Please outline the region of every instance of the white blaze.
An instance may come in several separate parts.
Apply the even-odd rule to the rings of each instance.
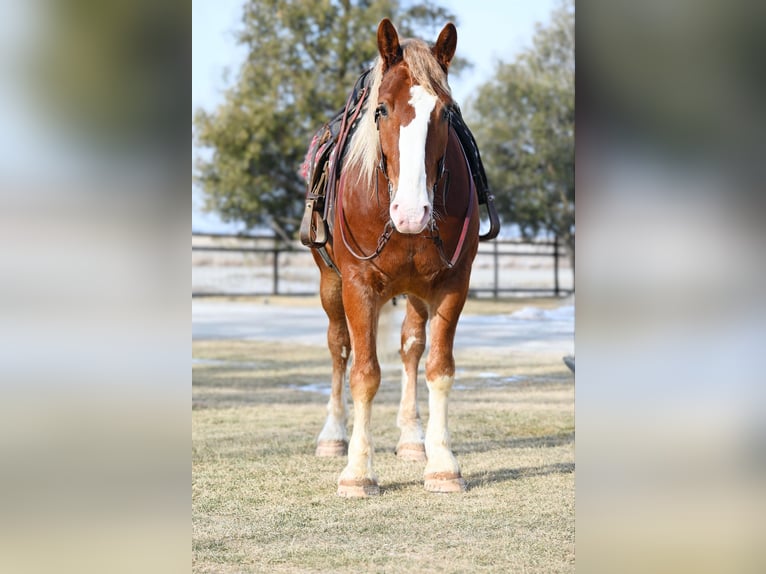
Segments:
[[[420,219],[423,213],[423,205],[430,204],[430,200],[427,188],[425,165],[426,141],[431,113],[436,105],[437,97],[427,92],[423,87],[418,85],[410,89],[411,98],[408,103],[415,109],[415,116],[409,124],[400,128],[399,147],[400,169],[398,184],[394,199],[400,204],[403,213],[412,214],[413,218]]]

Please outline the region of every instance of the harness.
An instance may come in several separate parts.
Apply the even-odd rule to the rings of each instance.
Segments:
[[[338,210],[339,232],[345,247],[356,259],[366,261],[378,257],[396,230],[389,217],[378,239],[376,248],[371,254],[360,254],[351,247],[346,237],[343,213],[343,188],[340,170],[346,145],[369,95],[371,70],[367,70],[357,81],[342,110],[314,135],[302,170],[307,182],[307,195],[300,230],[300,239],[303,244],[317,251],[325,263],[340,276],[340,272],[327,251],[326,246],[327,240],[332,241],[331,225],[334,220],[334,208]],[[454,103],[448,108],[449,118],[449,127],[457,136],[469,174],[470,190],[468,206],[456,248],[451,258],[447,258],[435,218],[431,218],[428,237],[433,241],[445,267],[452,268],[460,257],[473,211],[472,194],[477,193],[479,204],[486,204],[490,225],[489,231],[479,236],[480,242],[495,238],[499,232],[500,224],[494,205],[494,196],[490,193],[478,149],[472,134],[462,120],[462,115],[458,106]],[[445,208],[450,179],[449,172],[446,168],[446,143],[445,152],[440,160],[439,175],[432,189],[434,198],[440,184],[445,181],[442,194]],[[394,192],[386,168],[386,159],[382,149],[376,169],[382,173],[386,181],[390,200]],[[375,176],[375,191],[379,202],[378,177]],[[379,131],[379,114],[376,109],[375,121]]]

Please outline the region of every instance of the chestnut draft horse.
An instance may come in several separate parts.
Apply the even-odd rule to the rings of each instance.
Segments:
[[[321,273],[320,298],[329,319],[328,344],[332,359],[332,387],[326,422],[317,440],[317,456],[348,456],[348,461],[338,480],[338,495],[358,498],[380,493],[374,467],[370,427],[372,403],[381,382],[381,372],[376,350],[378,318],[383,305],[397,295],[407,294],[406,314],[401,331],[402,394],[397,423],[401,433],[397,448],[398,457],[427,461],[424,474],[426,491],[455,492],[466,490],[458,462],[452,452],[447,422],[447,400],[455,375],[453,346],[457,323],[467,297],[471,269],[479,241],[479,211],[471,171],[450,122],[452,99],[446,73],[456,50],[457,32],[452,22],[445,25],[433,47],[418,39],[400,39],[391,21],[384,19],[376,31],[379,55],[373,68],[369,96],[342,162],[333,216],[327,218],[332,231],[323,256],[311,249]],[[426,346],[426,323],[430,320],[430,346],[425,373],[429,396],[429,419],[424,437],[416,401],[416,384],[419,362]],[[349,385],[353,402],[353,432],[349,443],[346,432],[347,412],[343,389],[347,365],[353,350]]]

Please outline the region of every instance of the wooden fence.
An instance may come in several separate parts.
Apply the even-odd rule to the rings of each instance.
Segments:
[[[288,242],[274,235],[245,235],[192,233],[192,297],[219,296],[314,295],[318,293],[319,274],[309,250],[297,241]],[[543,295],[564,296],[574,291],[574,277],[565,248],[558,241],[533,241],[498,239],[480,245],[473,269],[470,292],[472,297],[537,296]]]

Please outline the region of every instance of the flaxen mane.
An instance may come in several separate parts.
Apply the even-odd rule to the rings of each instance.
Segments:
[[[373,65],[371,88],[366,107],[359,121],[359,125],[351,140],[345,162],[346,167],[357,166],[359,171],[359,181],[371,186],[379,158],[378,135],[373,112],[377,104],[382,75],[382,62],[379,56]],[[404,60],[408,67],[415,83],[421,86],[428,92],[438,97],[447,103],[451,103],[451,91],[447,81],[447,75],[433,55],[427,43],[417,39],[405,39],[401,44]]]

